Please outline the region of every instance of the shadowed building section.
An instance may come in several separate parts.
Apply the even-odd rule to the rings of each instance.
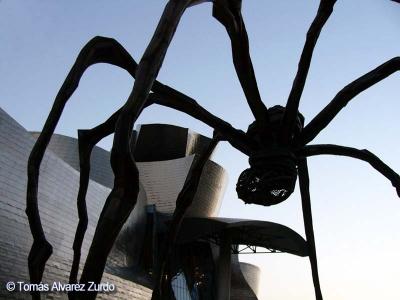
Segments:
[[[291,229],[283,225],[271,222],[228,218],[210,218],[186,218],[183,223],[179,238],[179,242],[184,243],[192,240],[201,239],[207,239],[214,240],[218,243],[219,239],[229,234],[232,244],[241,245],[248,245],[257,246],[276,251],[289,253],[300,256],[307,256],[307,248],[305,240],[297,233]]]
[[[209,138],[192,131],[189,129],[167,124],[146,124],[137,127],[138,137],[136,141],[134,155],[136,162],[145,162],[169,160],[189,156],[193,154],[200,154],[207,146],[211,140]]]
[[[247,245],[247,247],[261,247],[270,252],[284,252],[303,257],[308,255],[306,242],[299,234],[287,227],[280,224],[263,221],[209,217],[207,218],[189,218],[184,219],[179,235],[178,242],[184,245],[190,244],[200,240],[204,242],[207,241],[210,245],[214,245],[216,267],[215,279],[216,299],[238,299],[246,300],[257,299],[259,276],[259,269],[252,265],[239,263],[237,254],[240,254],[239,245]]]

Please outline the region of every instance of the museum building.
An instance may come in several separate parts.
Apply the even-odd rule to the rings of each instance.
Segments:
[[[260,270],[255,266],[238,261],[238,255],[243,248],[255,251],[256,246],[271,252],[285,252],[300,256],[307,256],[307,249],[305,240],[291,229],[279,224],[263,221],[220,218],[218,213],[227,183],[227,172],[210,157],[204,168],[197,192],[181,226],[172,260],[171,299],[214,300],[257,300]],[[109,256],[102,281],[114,284],[117,290],[111,293],[98,293],[98,299],[151,299],[153,276],[159,265],[159,255],[163,246],[177,197],[196,158],[211,140],[186,128],[163,124],[139,125],[132,136],[133,155],[137,163],[140,179],[140,190],[136,206],[121,231]],[[27,159],[39,133],[27,131],[0,108],[0,299],[30,299],[29,292],[8,292],[5,288],[6,282],[29,282],[27,259],[32,242],[28,221],[25,214],[27,177],[26,173]],[[40,171],[38,199],[40,212],[45,233],[53,247],[53,253],[46,265],[43,282],[67,282],[73,255],[72,245],[78,220],[76,204],[79,182],[79,160],[77,139],[58,134],[54,134],[43,159]],[[110,165],[110,152],[96,146],[92,151],[90,179],[87,195],[87,207],[89,222],[82,248],[81,271],[85,261],[100,213],[113,184],[113,175]],[[66,293],[43,293],[43,299],[67,299]]]

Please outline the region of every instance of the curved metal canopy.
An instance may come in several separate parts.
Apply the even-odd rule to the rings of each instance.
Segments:
[[[184,243],[199,239],[210,238],[220,238],[225,235],[229,234],[232,240],[232,244],[251,245],[288,253],[304,257],[308,255],[307,244],[303,237],[291,229],[283,225],[271,222],[251,220],[210,217],[206,218],[190,217],[192,218],[184,218],[177,241]]]

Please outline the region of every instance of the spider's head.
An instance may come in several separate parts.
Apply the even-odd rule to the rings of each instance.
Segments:
[[[238,197],[246,203],[253,203],[268,206],[277,204],[287,199],[293,193],[297,178],[297,167],[295,155],[292,153],[290,145],[279,145],[279,138],[281,123],[284,113],[284,108],[280,106],[274,106],[268,110],[272,135],[271,141],[266,141],[261,138],[255,123],[250,125],[247,134],[251,137],[260,145],[260,149],[254,153],[249,158],[250,168],[243,171],[239,177],[236,188]],[[298,121],[291,138],[294,138],[302,129],[304,121],[303,115],[299,114]]]

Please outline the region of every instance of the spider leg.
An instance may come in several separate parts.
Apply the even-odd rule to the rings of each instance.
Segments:
[[[235,148],[245,154],[249,155],[255,146],[254,141],[247,137],[243,131],[233,128],[231,124],[215,116],[202,107],[193,99],[167,86],[162,90],[156,89],[154,84],[153,89],[155,92],[149,95],[148,101],[152,103],[168,107],[185,113],[203,122],[211,127],[220,134],[222,138],[226,140]]]
[[[74,254],[69,281],[71,283],[76,283],[80,260],[81,253],[81,249],[88,222],[88,219],[86,207],[86,195],[89,181],[90,161],[91,152],[94,146],[101,140],[114,132],[116,122],[119,116],[120,110],[118,110],[103,123],[89,130],[79,130],[78,133],[79,155],[80,163],[80,182],[78,194],[77,203],[79,222],[77,227],[73,246]],[[186,112],[192,112],[191,115],[196,115],[194,112],[197,106],[192,107],[192,101],[196,104],[198,103],[193,100],[188,103],[184,103],[183,101],[161,102],[163,101],[158,102],[156,98],[164,98],[156,95],[155,98],[150,97],[146,103],[146,107],[155,104],[159,104],[163,103],[166,107],[171,107],[178,110]],[[209,117],[207,113],[203,114],[207,120]],[[72,293],[69,298],[73,298]],[[153,96],[157,94],[149,94]]]
[[[396,190],[399,197],[400,197],[400,176],[393,170],[375,155],[369,151],[364,149],[361,150],[349,147],[342,146],[329,144],[322,144],[320,145],[312,145],[306,146],[299,150],[298,155],[306,157],[325,154],[332,155],[346,156],[362,160],[368,163],[375,169],[388,179]]]
[[[309,258],[311,266],[313,280],[316,299],[321,300],[323,299],[320,284],[318,272],[317,258],[315,244],[312,216],[311,203],[309,187],[309,178],[307,162],[306,158],[304,158],[299,160],[298,168],[299,172],[299,182],[302,202],[303,216],[306,236],[309,254]]]
[[[88,223],[88,217],[86,203],[86,196],[89,183],[90,165],[90,159],[92,150],[94,146],[88,138],[85,130],[78,130],[78,147],[80,168],[79,187],[77,201],[78,219],[79,219],[73,244],[73,259],[68,283],[73,284],[77,283],[77,277],[81,254],[81,249]],[[69,299],[75,299],[73,292],[69,292]]]
[[[78,136],[79,144],[80,166],[80,184],[77,202],[79,221],[75,236],[73,248],[74,250],[74,256],[70,276],[70,283],[76,282],[79,265],[81,248],[87,225],[87,215],[85,199],[89,180],[90,160],[90,155],[93,148],[100,140],[114,132],[116,122],[121,111],[119,108],[107,121],[92,129],[88,130],[80,130]],[[249,145],[253,142],[247,138],[243,132],[234,128],[228,123],[211,114],[193,99],[178,91],[157,81],[153,84],[153,90],[159,91],[150,94],[145,106],[149,106],[153,104],[161,105],[183,112],[205,123],[218,131],[221,136],[233,145],[237,149],[246,154],[250,153]]]
[[[268,119],[267,108],[261,99],[249,51],[249,42],[244,22],[241,13],[241,0],[216,0],[213,4],[213,15],[226,29],[231,41],[232,55],[235,68],[237,74],[248,103],[257,123],[260,124],[260,128],[265,128],[265,124],[268,124],[269,120]],[[263,130],[270,130],[268,128]]]
[[[136,203],[137,196],[139,191],[139,181],[138,170],[131,153],[130,140],[133,125],[144,106],[156,77],[160,69],[169,45],[173,37],[181,17],[190,1],[186,0],[170,0],[167,4],[154,34],[138,66],[135,83],[131,93],[122,109],[116,122],[114,139],[111,154],[111,166],[115,175],[114,186],[106,201],[100,216],[80,281],[83,285],[92,282],[98,284],[102,277],[107,258],[115,239]],[[80,294],[78,298],[94,299],[97,293],[87,291]]]
[[[69,279],[69,283],[77,283],[77,277],[81,254],[81,248],[88,223],[88,219],[86,203],[86,196],[89,182],[90,164],[90,159],[93,148],[99,141],[110,134],[114,132],[115,123],[120,112],[119,109],[104,123],[89,130],[78,130],[78,145],[79,151],[80,173],[80,180],[77,201],[78,216],[79,220],[75,235],[73,246],[74,254]]]
[[[27,213],[34,241],[28,258],[31,282],[40,282],[44,269],[45,264],[51,254],[52,250],[51,246],[47,241],[44,234],[37,205],[37,190],[40,164],[50,139],[59,120],[63,109],[69,98],[75,90],[84,71],[92,64],[103,62],[113,64],[121,67],[126,70],[134,77],[136,72],[137,64],[125,49],[116,41],[112,39],[103,37],[95,37],[83,48],[57,96],[55,102],[44,127],[31,153],[28,164],[28,177],[27,206],[26,213]],[[199,118],[228,136],[233,136],[227,139],[244,153],[249,152],[247,145],[249,143],[244,133],[239,130],[234,129],[231,125],[217,118],[198,105],[197,102],[183,94],[161,83],[156,81],[153,88],[167,95],[169,100],[159,101],[170,103],[165,105],[173,108],[183,106],[182,111],[190,111],[192,116],[198,111],[201,117]],[[86,152],[86,157],[82,162],[84,165],[82,169],[85,174],[88,167],[85,162],[90,156],[91,149],[96,143],[89,145],[81,138],[81,143],[85,144],[81,151]],[[110,130],[105,136],[114,132],[115,123],[119,115],[120,110],[113,115]],[[86,194],[84,186],[85,179],[82,178],[82,187],[78,193],[80,200]],[[74,241],[74,249],[78,249],[81,242],[77,242],[84,237],[83,236]],[[81,232],[81,228],[86,227],[84,214],[78,231]],[[175,98],[188,101],[189,103],[175,104]],[[76,280],[75,270],[76,266],[72,269],[71,280]]]
[[[288,143],[296,121],[300,99],[304,88],[311,62],[313,52],[321,31],[331,14],[336,0],[321,0],[317,13],[307,33],[305,44],[299,61],[297,73],[293,82],[292,88],[289,95],[282,124],[281,134],[282,142],[287,144]]]
[[[132,63],[132,59],[129,54],[119,43],[112,39],[101,37],[95,37],[85,45],[79,54],[76,61],[64,82],[56,97],[52,108],[41,132],[30,154],[28,161],[28,172],[27,195],[26,214],[28,218],[31,231],[34,240],[28,258],[28,264],[31,283],[40,283],[42,278],[46,262],[52,253],[52,247],[46,239],[41,222],[38,206],[37,197],[40,165],[51,137],[60,118],[65,105],[68,100],[78,86],[80,79],[85,71],[90,65],[103,62],[115,65],[123,68],[129,72],[132,76],[135,75],[136,63]],[[32,292],[33,299],[40,299],[40,292]]]
[[[164,247],[160,257],[161,265],[156,275],[156,279],[154,291],[152,296],[152,300],[166,299],[167,292],[170,288],[170,281],[171,277],[170,270],[170,257],[172,257],[177,237],[182,221],[187,210],[193,202],[205,164],[213,152],[219,141],[219,137],[215,135],[208,146],[199,157],[196,157],[192,167],[189,171],[186,181],[176,200],[176,206],[167,235],[165,248]]]
[[[395,72],[400,70],[400,57],[396,57],[391,59],[364,75],[360,77],[343,88],[319,114],[315,117],[310,122],[303,130],[299,138],[298,144],[305,145],[314,139],[335,117],[352,99],[365,90],[389,76]]]
[[[79,220],[76,232],[73,246],[74,256],[71,269],[69,283],[76,283],[82,245],[87,226],[88,220],[86,206],[86,194],[89,180],[90,164],[90,157],[93,147],[101,140],[114,132],[116,123],[121,110],[120,108],[106,121],[98,126],[88,130],[78,130],[78,136],[80,167],[80,184],[78,193],[77,204]],[[186,113],[204,122],[220,132],[220,138],[226,138],[232,144],[237,144],[236,148],[238,148],[245,153],[249,152],[245,144],[240,142],[244,135],[240,131],[235,129],[228,123],[214,116],[199,105],[195,100],[165,85],[161,90],[167,94],[162,96],[157,93],[151,93],[145,105],[147,107],[153,104],[157,104],[172,108]],[[223,134],[227,132],[227,137]]]

